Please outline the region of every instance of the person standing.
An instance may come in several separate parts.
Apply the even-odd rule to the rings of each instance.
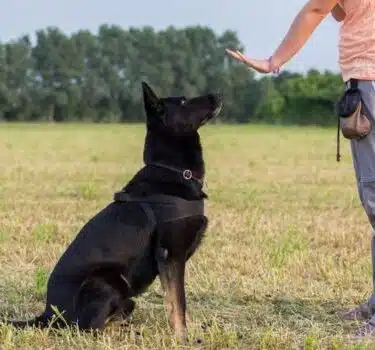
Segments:
[[[334,19],[340,23],[339,50],[339,61],[341,74],[347,90],[354,81],[358,85],[363,103],[364,113],[370,119],[372,126],[375,122],[375,0],[308,0],[298,13],[284,39],[270,58],[266,59],[258,59],[247,57],[242,52],[226,49],[227,54],[261,73],[277,72],[287,62],[303,47],[319,24],[331,13]],[[352,157],[360,200],[372,227],[372,251],[373,287],[372,292],[367,301],[357,307],[343,312],[340,316],[346,320],[365,320],[365,324],[356,330],[354,337],[360,339],[370,336],[375,336],[375,127],[371,132],[360,140],[354,139],[350,140],[352,153]]]

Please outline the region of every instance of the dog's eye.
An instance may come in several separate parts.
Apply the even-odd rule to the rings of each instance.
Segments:
[[[182,99],[180,103],[181,105],[185,105],[186,101],[185,99]]]

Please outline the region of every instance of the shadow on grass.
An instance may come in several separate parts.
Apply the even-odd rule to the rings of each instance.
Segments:
[[[307,341],[313,341],[318,343],[335,341],[351,334],[358,324],[354,322],[342,322],[337,315],[338,311],[342,309],[342,305],[334,300],[292,298],[276,296],[224,296],[212,294],[187,294],[187,308],[193,319],[194,326],[198,333],[203,332],[207,338],[211,334],[229,334],[239,344],[253,342],[259,345],[264,340],[277,342],[282,340],[287,344],[303,344]],[[41,311],[42,300],[30,295],[27,287],[24,291],[11,289],[1,286],[0,290],[2,294],[0,306],[0,318],[23,319],[33,316]],[[149,290],[139,298],[134,299],[138,305],[130,323],[135,329],[153,328],[153,324],[162,322],[165,316],[163,296],[153,290]],[[125,327],[122,331],[127,332]],[[117,328],[116,321],[114,325]]]
[[[281,326],[300,330],[304,328],[309,329],[313,326],[327,328],[328,333],[334,333],[334,329],[343,325],[336,312],[342,309],[342,305],[332,300],[295,299],[284,297],[266,297],[256,299],[252,297],[224,296],[209,294],[200,294],[198,295],[187,295],[187,309],[194,314],[203,314],[206,320],[214,318],[221,323],[233,323],[241,328],[268,327]],[[45,295],[40,293],[33,293],[33,289],[26,288],[22,291],[14,285],[0,286],[1,297],[0,314],[15,315],[15,310],[24,310],[29,313],[40,309],[40,304],[44,305]],[[162,311],[164,307],[163,296],[151,290],[140,296],[141,300],[134,299],[140,308],[157,310]]]

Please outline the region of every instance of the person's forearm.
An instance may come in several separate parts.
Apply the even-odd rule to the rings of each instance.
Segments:
[[[281,66],[288,61],[300,50],[323,19],[324,19],[331,9],[329,9],[327,13],[315,8],[310,4],[306,4],[296,17],[283,41],[272,56],[271,61],[272,67],[277,68]]]

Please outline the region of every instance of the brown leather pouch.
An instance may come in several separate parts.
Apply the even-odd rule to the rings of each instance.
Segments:
[[[340,119],[340,125],[343,136],[348,139],[360,139],[366,136],[370,133],[371,129],[371,122],[363,112],[362,103],[361,93],[358,87],[358,83],[356,79],[351,79],[349,83],[349,87],[341,98],[338,103],[338,115]]]
[[[372,126],[371,122],[363,112],[361,93],[358,87],[358,81],[355,79],[351,79],[348,83],[348,88],[340,99],[337,106],[338,119],[337,142],[337,161],[340,161],[339,141],[340,135],[340,128],[344,137],[348,139],[361,139],[368,135],[371,132]]]

